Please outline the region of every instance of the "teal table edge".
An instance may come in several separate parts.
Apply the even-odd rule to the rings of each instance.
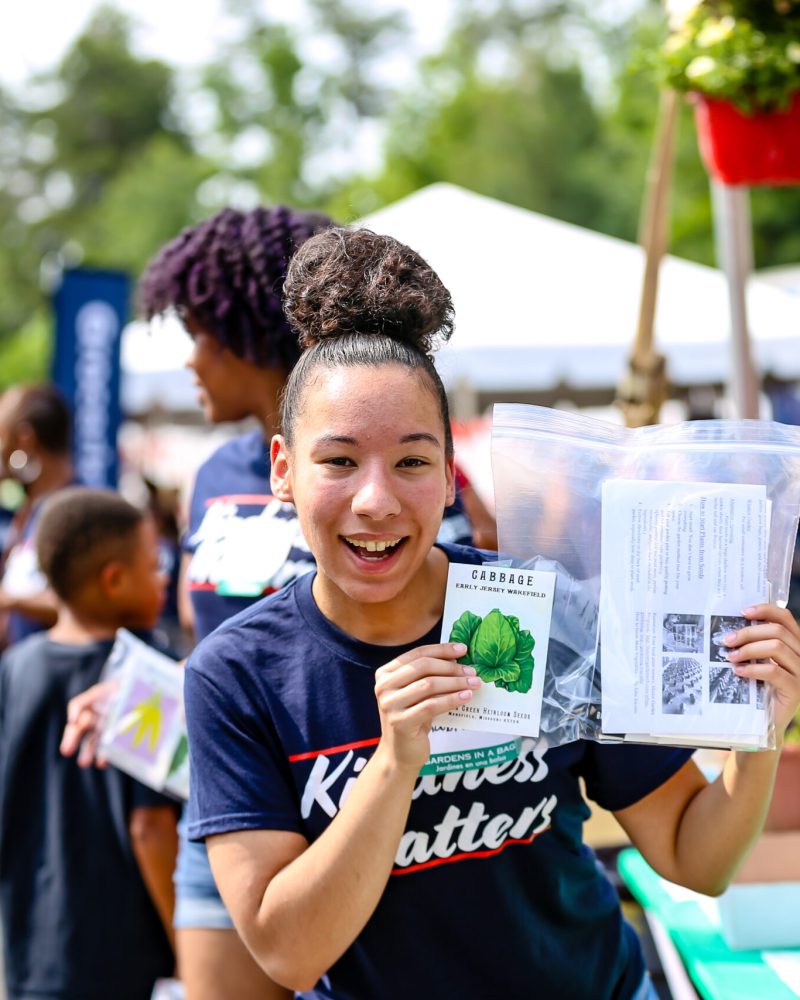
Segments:
[[[798,1000],[797,996],[764,961],[760,951],[736,951],[728,948],[718,927],[714,926],[697,903],[691,900],[675,901],[664,887],[663,881],[635,849],[628,849],[620,853],[617,864],[620,875],[638,903],[658,917],[675,945],[698,993],[706,1000]]]

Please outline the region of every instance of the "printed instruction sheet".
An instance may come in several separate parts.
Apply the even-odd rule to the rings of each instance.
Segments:
[[[748,623],[741,615],[742,609],[768,599],[766,571],[770,507],[764,486],[734,484],[609,480],[602,487],[600,638],[602,653],[602,723],[603,733],[718,737],[732,742],[753,743],[767,728],[763,683],[737,676],[728,659],[724,636]]]

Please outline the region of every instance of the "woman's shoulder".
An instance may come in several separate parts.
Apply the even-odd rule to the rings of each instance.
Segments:
[[[272,652],[277,658],[286,657],[286,647],[281,642],[289,642],[303,623],[294,591],[301,578],[297,578],[278,591],[258,600],[224,621],[200,641],[188,659],[187,668],[205,671],[220,661],[245,663],[256,660],[260,662]]]

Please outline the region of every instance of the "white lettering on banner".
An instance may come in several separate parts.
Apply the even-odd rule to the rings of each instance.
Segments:
[[[409,830],[402,836],[395,863],[401,867],[424,864],[434,859],[446,859],[454,855],[500,850],[506,841],[528,841],[548,827],[558,799],[552,795],[543,797],[536,806],[526,806],[517,817],[502,813],[491,816],[482,802],[473,802],[465,816],[455,804],[448,807],[443,818],[430,832]],[[412,798],[452,793],[460,786],[471,792],[484,784],[501,785],[511,781],[519,783],[543,781],[549,770],[544,758],[548,747],[547,740],[523,739],[517,759],[502,765],[437,775],[423,775],[418,780]],[[301,816],[307,819],[316,805],[330,818],[334,817],[347,799],[369,758],[348,750],[336,765],[327,754],[317,755],[305,785],[301,801]],[[337,795],[334,791],[335,786],[341,788]]]
[[[76,319],[75,402],[74,422],[79,479],[88,486],[107,486],[107,472],[115,454],[107,439],[110,417],[109,409],[111,401],[110,384],[113,372],[113,355],[115,342],[119,331],[119,320],[113,308],[103,301],[95,300],[87,303],[78,311]]]

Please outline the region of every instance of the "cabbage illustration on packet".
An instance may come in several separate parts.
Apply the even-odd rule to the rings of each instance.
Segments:
[[[496,607],[483,618],[469,611],[464,611],[453,624],[449,638],[450,642],[462,642],[468,646],[467,654],[458,662],[474,666],[480,679],[511,692],[527,693],[532,686],[534,666],[533,649],[536,643],[529,630],[520,628],[519,618],[513,615],[505,615]]]

